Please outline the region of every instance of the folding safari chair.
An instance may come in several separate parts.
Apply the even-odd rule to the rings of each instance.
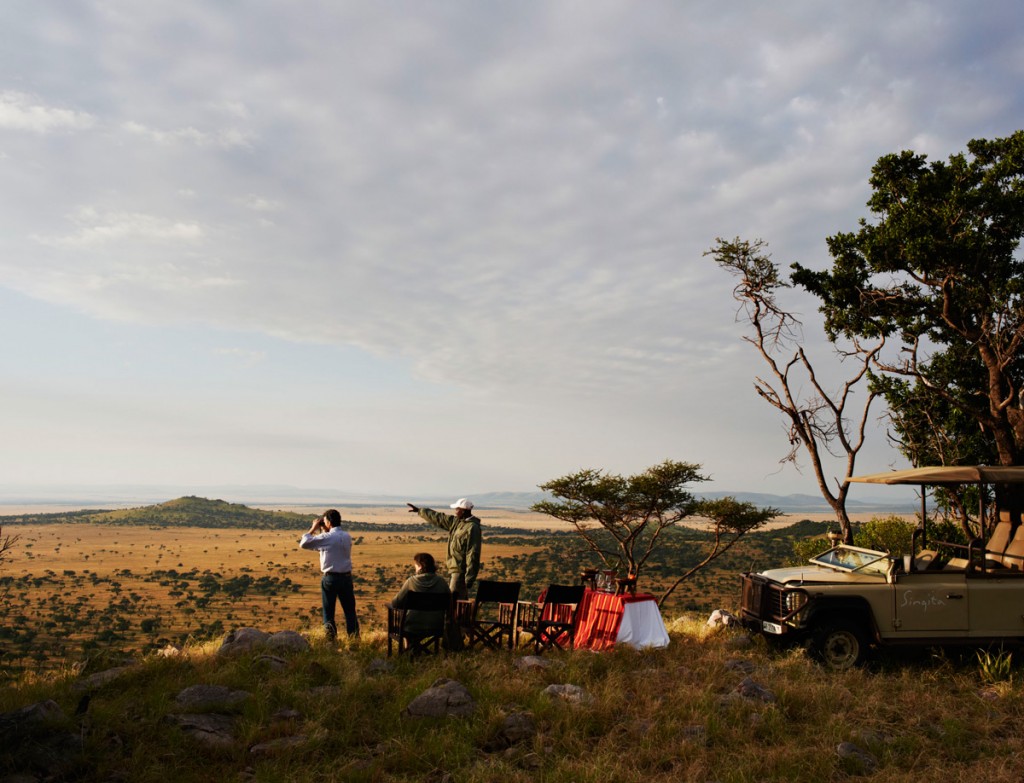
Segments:
[[[446,593],[408,592],[403,600],[403,605],[400,609],[388,606],[388,657],[392,655],[396,643],[398,656],[407,653],[412,657],[423,655],[437,655],[440,651],[452,613],[452,603],[450,595]],[[426,633],[406,630],[406,623],[411,612],[431,612],[438,613],[439,620],[435,628]]]
[[[547,649],[572,649],[575,639],[576,622],[579,606],[582,601],[585,588],[583,584],[570,586],[551,584],[544,592],[542,599],[537,602],[519,602],[519,619],[517,630],[532,635],[535,652],[539,653]]]
[[[502,582],[486,580],[478,580],[476,596],[471,600],[461,600],[456,603],[456,621],[466,635],[466,649],[481,647],[497,650],[506,647],[512,649],[516,635],[518,602],[521,586],[521,582]]]

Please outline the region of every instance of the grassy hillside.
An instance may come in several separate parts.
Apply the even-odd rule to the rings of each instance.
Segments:
[[[396,661],[382,668],[384,639],[371,635],[338,651],[316,639],[310,651],[265,658],[254,652],[233,659],[215,655],[213,645],[193,646],[175,658],[149,657],[106,684],[85,679],[113,662],[93,659],[85,669],[20,683],[0,691],[0,713],[52,699],[61,712],[17,729],[0,720],[0,778],[20,774],[19,780],[134,781],[290,781],[529,782],[572,783],[710,781],[745,783],[756,781],[934,780],[1015,783],[1024,777],[1024,736],[1019,729],[1024,702],[1013,668],[996,677],[973,661],[937,657],[879,662],[871,669],[828,675],[800,653],[778,654],[732,630],[709,631],[701,621],[683,617],[670,622],[671,645],[665,650],[554,653],[548,668],[525,671],[516,665],[521,653],[465,653],[436,660]],[[225,717],[230,737],[217,747],[197,740],[180,726],[178,694],[194,684],[221,685],[249,696]],[[458,681],[469,691],[476,708],[467,716],[417,720],[402,714],[410,701],[442,677]],[[582,687],[585,699],[575,704],[544,692],[550,684]],[[511,714],[519,714],[528,729],[511,739],[502,726]]]
[[[87,524],[158,527],[189,527],[222,529],[295,530],[310,522],[315,514],[255,509],[245,505],[193,496],[186,496],[159,504],[135,508],[114,510],[89,510],[0,516],[0,526],[64,524]],[[362,522],[344,520],[344,529],[355,532],[376,530],[407,531],[422,530],[424,523],[417,521],[406,524],[396,523]],[[489,530],[495,532],[511,532],[501,527],[489,526]]]

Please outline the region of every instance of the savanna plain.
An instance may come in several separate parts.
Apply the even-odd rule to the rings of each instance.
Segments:
[[[63,708],[59,715],[15,734],[0,724],[0,775],[19,780],[178,781],[485,781],[690,781],[732,783],[767,781],[1019,781],[1024,779],[1024,706],[1016,661],[1002,651],[930,651],[877,656],[867,668],[828,674],[800,650],[776,650],[736,629],[707,627],[706,616],[712,608],[736,609],[739,571],[779,564],[792,554],[793,540],[823,533],[827,525],[803,518],[754,534],[678,590],[662,607],[672,642],[666,649],[561,652],[545,655],[546,668],[521,668],[527,650],[463,653],[416,661],[391,659],[384,667],[383,606],[410,572],[411,554],[422,550],[443,557],[446,535],[398,509],[345,508],[341,515],[352,524],[361,638],[330,645],[320,632],[317,555],[298,549],[297,541],[316,511],[297,508],[294,530],[78,523],[7,525],[2,532],[20,537],[0,568],[5,685],[0,691],[0,714],[49,700]],[[551,581],[575,581],[581,568],[598,565],[573,534],[539,514],[480,510],[485,525],[483,578],[522,580],[527,598]],[[249,694],[231,716],[232,739],[219,747],[203,745],[171,722],[177,693],[194,684],[218,685]],[[226,631],[243,626],[304,632],[313,646],[275,666],[256,656],[222,657],[216,651]],[[417,721],[404,712],[410,701],[440,679],[463,683],[476,702],[471,716]],[[699,530],[675,531],[641,579],[640,589],[659,594],[705,546]],[[582,688],[579,702],[551,696],[550,685]],[[116,680],[82,689],[83,680],[116,668]],[[530,730],[510,739],[509,719],[525,720]],[[174,656],[158,654],[169,643],[181,648]]]

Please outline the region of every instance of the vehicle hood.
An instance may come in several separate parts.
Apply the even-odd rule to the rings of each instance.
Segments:
[[[774,569],[762,571],[760,575],[782,584],[799,582],[806,583],[858,583],[863,582],[876,583],[885,579],[879,575],[839,571],[811,564],[794,567]]]

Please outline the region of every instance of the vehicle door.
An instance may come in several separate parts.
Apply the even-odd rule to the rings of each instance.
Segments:
[[[965,575],[962,571],[951,573],[925,571],[897,574],[894,585],[893,627],[897,634],[914,634],[918,632],[939,635],[967,632],[969,616],[969,597]]]

